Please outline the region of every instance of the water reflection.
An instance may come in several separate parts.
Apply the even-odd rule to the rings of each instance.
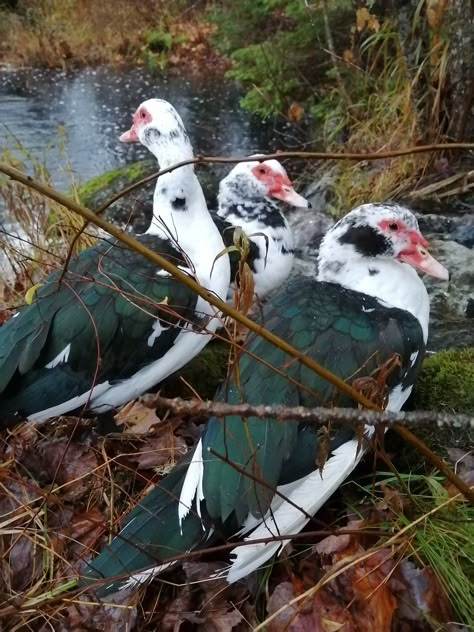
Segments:
[[[142,68],[122,69],[101,67],[94,69],[90,68],[67,72],[33,69],[0,69],[0,147],[15,148],[14,135],[21,145],[46,162],[57,187],[67,188],[70,181],[67,169],[69,163],[77,179],[81,181],[114,167],[146,155],[146,151],[137,145],[124,145],[117,140],[120,133],[130,125],[131,115],[140,102],[152,96],[159,96],[172,102],[182,116],[196,151],[214,155],[243,154],[272,149],[279,145],[272,122],[264,122],[239,108],[240,92],[233,83],[222,81],[207,81],[200,78],[186,78],[163,74],[154,74]],[[60,152],[63,143],[65,152]],[[63,128],[64,134],[58,133]]]

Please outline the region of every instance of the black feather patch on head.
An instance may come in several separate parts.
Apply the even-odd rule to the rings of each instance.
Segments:
[[[176,197],[171,203],[172,206],[174,210],[179,211],[185,211],[187,210],[186,199],[185,197]]]
[[[393,252],[390,242],[379,232],[374,228],[370,226],[351,226],[344,234],[339,237],[340,244],[350,244],[354,246],[357,252],[363,256],[370,257],[374,257],[382,255],[389,255]]]

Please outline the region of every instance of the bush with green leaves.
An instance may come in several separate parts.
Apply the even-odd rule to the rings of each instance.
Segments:
[[[250,86],[241,103],[243,107],[264,116],[287,111],[293,100],[308,105],[317,101],[323,88],[321,76],[325,83],[331,84],[330,78],[326,81],[326,73],[333,65],[326,49],[326,17],[334,40],[341,45],[347,45],[347,35],[353,15],[351,2],[347,0],[332,0],[326,13],[316,4],[306,3],[299,0],[245,0],[231,5],[215,6],[209,14],[218,27],[213,39],[216,46],[232,58],[233,66],[227,75]]]

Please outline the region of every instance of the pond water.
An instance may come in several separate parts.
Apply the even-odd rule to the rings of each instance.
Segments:
[[[238,104],[241,92],[234,82],[187,78],[163,73],[157,74],[143,68],[123,69],[100,67],[65,72],[54,70],[0,68],[0,147],[18,151],[18,143],[45,162],[57,187],[67,190],[70,180],[67,169],[68,162],[77,180],[81,181],[148,154],[140,145],[119,143],[118,136],[130,127],[132,114],[142,101],[151,97],[160,97],[169,100],[181,114],[196,151],[211,155],[247,154],[282,146],[280,132],[271,121],[265,122],[241,109]]]

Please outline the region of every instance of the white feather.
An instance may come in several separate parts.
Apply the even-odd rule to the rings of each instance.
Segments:
[[[179,524],[182,534],[182,523],[184,519],[188,514],[196,497],[197,511],[198,515],[201,516],[201,511],[200,504],[204,497],[202,483],[203,476],[202,441],[201,439],[196,446],[193,458],[188,467],[179,500],[178,513]]]
[[[152,332],[148,338],[147,342],[148,346],[152,347],[153,346],[156,339],[161,335],[162,331],[163,331],[169,328],[170,327],[163,327],[159,319],[157,319],[153,322],[152,327]]]
[[[60,404],[38,412],[28,416],[28,420],[33,420],[37,422],[42,422],[47,420],[52,417],[60,416],[84,405],[95,397],[107,391],[110,387],[109,381],[96,385],[93,389],[86,392],[81,395],[72,398]]]
[[[246,540],[250,545],[238,547],[232,552],[234,557],[227,573],[227,581],[231,583],[236,582],[258,568],[287,544],[290,540],[252,544],[252,540],[271,537],[275,535],[290,535],[300,532],[309,520],[308,515],[313,516],[355,468],[365,452],[365,447],[361,446],[357,454],[358,440],[353,439],[338,447],[326,463],[321,474],[318,470],[292,483],[278,487],[278,492],[290,500],[292,505],[278,495],[274,496],[270,510],[263,521],[249,516],[242,530],[247,531],[255,526],[256,522],[261,523]],[[373,434],[373,428],[366,428],[366,435]]]
[[[143,571],[139,573],[132,575],[126,579],[126,580],[120,587],[120,591],[128,588],[133,588],[150,581],[156,576],[163,571],[168,568],[174,565],[176,562],[172,561],[160,565]],[[115,581],[114,583],[104,587],[103,590],[106,590],[114,586]]]
[[[57,356],[47,364],[46,363],[45,368],[50,369],[54,368],[58,365],[62,363],[66,363],[68,360],[71,348],[71,343],[69,343],[63,350],[59,352]]]

